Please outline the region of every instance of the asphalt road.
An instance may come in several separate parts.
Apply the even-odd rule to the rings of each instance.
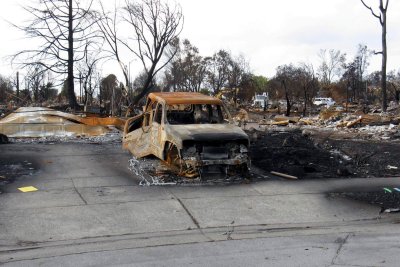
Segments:
[[[139,186],[139,179],[128,170],[129,155],[116,144],[9,144],[0,146],[0,161],[20,162],[27,171],[10,183],[1,188],[0,201],[0,265],[9,266],[183,266],[191,265],[196,266],[397,266],[400,259],[400,216],[394,213],[380,213],[380,207],[340,197],[334,198],[328,196],[327,192],[341,192],[350,188],[365,190],[400,185],[400,178],[364,179],[341,179],[294,181],[271,179],[262,182],[225,186],[159,186],[145,187]],[[17,188],[33,186],[39,191],[22,193]]]

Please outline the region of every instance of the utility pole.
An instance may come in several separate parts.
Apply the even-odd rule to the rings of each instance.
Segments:
[[[17,104],[19,101],[19,72],[17,72],[16,75],[16,89],[17,91],[16,90],[17,100]]]

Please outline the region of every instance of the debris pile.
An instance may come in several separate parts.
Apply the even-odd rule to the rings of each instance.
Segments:
[[[256,124],[252,126],[259,129],[267,129],[279,127],[314,129],[324,130],[328,129],[337,132],[342,132],[354,136],[355,134],[359,138],[367,140],[389,140],[400,139],[400,110],[398,106],[385,113],[376,113],[376,109],[371,108],[372,112],[365,114],[363,110],[354,106],[349,112],[345,112],[343,108],[335,106],[324,110],[318,114],[306,117],[296,116],[286,116],[265,112],[258,113],[248,112],[249,116],[248,121],[256,121]],[[239,114],[236,118],[242,117]],[[262,114],[261,119],[259,114]]]

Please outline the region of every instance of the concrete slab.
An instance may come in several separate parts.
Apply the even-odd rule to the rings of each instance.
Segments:
[[[39,189],[39,191],[62,190],[74,188],[73,184],[72,179],[68,178],[62,178],[47,180],[49,179],[42,179],[40,175],[38,176],[34,176],[21,178],[14,182],[5,186],[4,185],[3,191],[7,193],[19,193],[18,187],[22,187],[27,185],[31,185]]]
[[[115,186],[111,187],[91,187],[77,188],[82,197],[86,200],[88,204],[111,203],[131,202],[134,201],[138,202],[142,201],[157,200],[165,200],[172,199],[173,195],[170,194],[166,188],[160,187],[151,187],[129,186]]]
[[[65,159],[64,162],[65,166],[69,166],[68,174],[70,178],[77,177],[100,176],[122,176],[132,174],[128,169],[128,160],[122,163],[122,161],[113,161],[109,156],[105,155],[92,155],[90,156],[71,156]],[[119,153],[115,156],[121,156]]]
[[[335,265],[364,266],[399,266],[400,256],[399,235],[387,233],[388,234],[374,235],[369,234],[363,235],[350,235],[342,246],[340,253],[334,261]]]
[[[84,187],[96,187],[117,186],[136,186],[138,185],[138,181],[133,175],[131,176],[118,176],[114,175],[106,176],[84,177],[71,178],[74,184],[77,188]]]
[[[49,266],[162,266],[280,266],[329,266],[339,246],[335,241],[339,238],[343,238],[343,235],[327,235],[325,236],[308,236],[277,238],[264,238],[249,240],[234,240],[219,242],[208,242],[170,246],[151,247],[134,249],[129,249],[106,251],[46,258],[28,261],[10,262],[4,266],[28,266],[32,265]]]
[[[208,242],[210,241],[199,229],[193,229],[189,230],[182,230],[176,231],[147,233],[110,236],[72,240],[58,241],[52,241],[36,244],[38,243],[21,242],[16,245],[4,244],[0,243],[0,262],[28,260],[34,258],[48,258],[76,254],[87,254],[92,252],[118,250],[148,247],[173,245],[182,244],[191,244],[201,242]],[[31,249],[27,249],[28,245]]]
[[[0,224],[2,228],[0,232],[0,240],[9,240],[10,244],[17,241],[42,242],[50,240],[62,240],[114,235],[174,230],[183,230],[196,227],[177,200],[164,200],[162,201],[132,202],[119,204],[110,204],[90,205],[55,208],[34,208],[27,210],[0,210]]]
[[[4,211],[27,210],[36,208],[55,207],[69,206],[84,205],[84,201],[82,201],[77,192],[73,189],[61,190],[41,191],[41,188],[38,188],[39,190],[35,192],[23,193],[22,192],[16,193],[12,193],[0,194],[0,214]]]
[[[170,192],[179,198],[183,199],[190,198],[196,198],[219,197],[242,196],[250,196],[261,195],[256,189],[255,187],[249,184],[238,184],[240,185],[218,186],[185,186],[167,187]]]
[[[327,199],[324,195],[312,194],[304,195],[288,195],[266,196],[232,197],[185,199],[181,200],[199,223],[201,227],[217,227],[230,225],[233,220],[235,225],[268,224],[302,223],[311,222],[323,222],[349,220],[357,220],[378,217],[380,208],[365,204],[355,202],[344,199],[337,199],[333,200]]]

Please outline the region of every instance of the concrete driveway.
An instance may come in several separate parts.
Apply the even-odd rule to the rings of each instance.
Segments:
[[[398,214],[380,214],[380,207],[342,198],[331,198],[325,193],[349,187],[370,187],[395,186],[400,184],[400,178],[382,179],[357,179],[292,181],[271,179],[256,183],[225,186],[183,186],[145,187],[139,186],[139,179],[128,170],[129,154],[121,150],[120,145],[108,144],[65,143],[61,144],[16,144],[2,145],[0,158],[7,159],[15,158],[30,166],[29,171],[4,187],[0,196],[0,262],[8,266],[79,266],[96,265],[185,266],[191,264],[195,266],[242,266],[246,265],[261,266],[331,266],[396,266],[400,257]],[[23,193],[17,188],[33,186],[39,191]]]

